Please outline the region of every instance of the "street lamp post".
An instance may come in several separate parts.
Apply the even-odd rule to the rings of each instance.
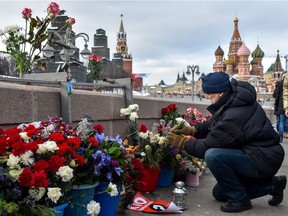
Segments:
[[[192,101],[194,101],[194,75],[196,72],[196,75],[200,75],[199,68],[199,66],[198,65],[194,65],[190,66],[192,65],[187,65],[187,69],[186,74],[188,75],[192,75]]]
[[[88,59],[91,52],[88,48],[89,36],[85,33],[80,33],[74,36],[71,35],[72,28],[68,28],[66,29],[66,33],[65,35],[61,35],[57,32],[54,32],[54,35],[56,35],[60,41],[61,43],[65,45],[59,54],[60,58],[68,63],[69,63],[70,57],[74,54],[76,49],[78,49],[73,45],[72,41],[74,41],[77,39],[75,38],[81,37],[84,39],[85,45],[84,43],[84,48],[80,53],[82,57],[86,60]],[[54,50],[48,43],[45,48],[43,50],[44,55],[49,58],[53,55],[54,55]]]

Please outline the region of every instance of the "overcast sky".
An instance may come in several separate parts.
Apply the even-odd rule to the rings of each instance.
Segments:
[[[120,15],[123,13],[124,29],[127,34],[128,52],[133,55],[133,73],[150,73],[149,77],[144,79],[144,84],[157,84],[162,80],[167,84],[175,84],[178,72],[182,75],[188,65],[199,65],[201,73],[207,73],[212,72],[212,67],[215,60],[214,53],[219,44],[227,57],[228,49],[234,27],[233,19],[237,16],[239,20],[239,29],[241,37],[252,53],[256,47],[258,42],[266,56],[276,55],[279,48],[281,56],[288,54],[288,1],[194,1],[190,0],[182,1],[146,1],[133,0],[129,1],[118,0],[114,1],[69,1],[61,0],[57,2],[61,9],[66,9],[66,15],[76,18],[76,22],[72,29],[77,33],[84,32],[90,36],[89,49],[93,44],[93,36],[98,28],[104,29],[108,38],[108,46],[110,50],[110,59],[116,50],[116,37],[120,24]],[[25,1],[21,0],[15,1],[0,1],[1,13],[0,26],[2,30],[5,26],[16,24],[24,27],[25,22],[20,14],[25,7],[31,8],[34,16],[45,17],[47,7],[51,1]],[[271,58],[263,57],[264,72],[275,61],[275,57]],[[82,50],[83,42],[80,38],[76,40],[76,45]],[[282,65],[285,69],[285,59],[282,57]],[[187,78],[191,81],[191,76]]]

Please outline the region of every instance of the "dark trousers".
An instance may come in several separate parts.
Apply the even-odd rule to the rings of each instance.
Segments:
[[[214,187],[212,193],[216,200],[220,201],[237,202],[248,198],[252,199],[264,196],[268,194],[272,194],[273,190],[272,183],[272,178],[261,178],[257,173],[255,169],[246,155],[243,151],[236,149],[217,148],[213,148],[206,151],[205,155],[205,159],[207,166],[210,170],[216,179],[217,183]]]

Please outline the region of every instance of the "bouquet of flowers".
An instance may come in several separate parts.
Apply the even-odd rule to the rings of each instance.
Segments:
[[[102,67],[101,69],[101,63],[102,59],[101,57],[96,55],[96,54],[93,53],[89,55],[89,67],[91,76],[94,81],[97,81],[99,78]]]
[[[172,127],[177,123],[176,119],[181,116],[180,115],[180,114],[177,110],[177,108],[175,104],[169,104],[171,105],[166,106],[168,107],[162,108],[162,115],[166,123],[170,125],[170,127]]]
[[[41,19],[37,16],[32,18],[32,10],[29,8],[25,8],[22,12],[22,16],[25,21],[25,28],[16,25],[12,26],[8,26],[2,30],[0,28],[0,36],[4,38],[3,42],[6,47],[6,52],[2,51],[3,53],[7,53],[13,57],[17,64],[16,68],[22,79],[23,73],[27,72],[31,69],[32,63],[36,63],[43,64],[43,58],[41,63],[41,59],[39,55],[45,46],[47,46],[48,42],[51,44],[55,43],[67,49],[71,49],[68,45],[58,42],[53,39],[54,33],[48,38],[47,28],[53,19],[59,14],[60,10],[58,4],[52,1],[47,8],[47,14],[45,18]],[[56,31],[59,31],[64,28],[71,27],[75,22],[75,18],[69,18],[61,28]]]
[[[69,125],[64,124],[60,118],[52,118],[47,121],[24,124],[4,130],[0,129],[0,141],[1,145],[0,156],[1,154],[0,179],[1,188],[0,197],[0,213],[5,213],[11,215],[45,215],[49,214],[47,208],[64,203],[68,191],[70,190],[74,174],[73,166],[71,166],[71,162],[75,157],[75,152],[80,142],[78,138],[74,137]]]
[[[210,116],[205,117],[199,110],[195,108],[189,107],[186,114],[182,114],[181,116],[183,120],[184,120],[191,126],[196,123],[201,122],[207,121],[210,117]]]

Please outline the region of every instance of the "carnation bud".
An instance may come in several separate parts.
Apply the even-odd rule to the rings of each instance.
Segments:
[[[71,167],[76,167],[77,165],[75,161],[76,160],[71,160],[69,164]]]

